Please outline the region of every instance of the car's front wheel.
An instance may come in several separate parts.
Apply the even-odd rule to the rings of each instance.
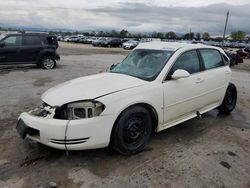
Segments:
[[[228,114],[233,111],[236,105],[237,101],[237,90],[235,85],[231,83],[229,83],[229,85],[226,91],[226,93],[223,100],[222,104],[218,107],[220,113],[224,113]]]
[[[150,137],[152,128],[152,121],[150,115],[150,113],[144,108],[140,106],[135,106],[127,109],[122,113],[117,123],[114,128],[112,135],[112,143],[113,149],[122,154],[127,155],[131,155],[139,152],[143,150]]]
[[[40,63],[40,66],[44,69],[52,69],[56,67],[56,62],[53,57],[49,56],[45,56],[44,59],[43,57]]]

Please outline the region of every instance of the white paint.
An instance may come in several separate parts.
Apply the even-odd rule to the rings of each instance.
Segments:
[[[152,42],[140,44],[136,49],[155,49],[162,50],[174,48],[176,52],[172,56],[159,75],[154,81],[149,82],[125,75],[110,73],[99,74],[75,79],[59,85],[47,91],[41,98],[48,104],[54,106],[60,106],[69,102],[92,99],[99,97],[97,100],[106,106],[105,110],[98,116],[93,118],[83,119],[71,120],[68,127],[67,135],[67,139],[89,138],[85,143],[68,145],[67,148],[71,150],[90,149],[104,147],[108,146],[113,125],[119,114],[129,106],[140,103],[146,103],[154,108],[158,116],[158,123],[157,132],[187,120],[196,116],[196,112],[204,113],[216,107],[221,104],[231,76],[231,71],[229,67],[225,66],[189,75],[188,77],[175,80],[164,81],[166,75],[175,61],[183,52],[194,49],[201,48],[207,48],[216,49],[223,53],[222,49],[203,45],[178,43]],[[22,113],[20,117],[27,125],[40,131],[40,138],[34,137],[29,137],[32,139],[54,148],[65,149],[65,145],[52,143],[50,139],[64,139],[65,133],[65,128],[68,120],[61,120],[50,118],[44,118],[32,116],[28,113]]]

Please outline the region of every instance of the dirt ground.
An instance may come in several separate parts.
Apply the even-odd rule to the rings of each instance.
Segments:
[[[228,116],[218,114],[217,110],[213,110],[203,115],[202,119],[196,118],[161,132],[153,135],[148,145],[144,151],[136,155],[128,157],[122,156],[106,148],[93,150],[69,152],[67,156],[65,151],[55,150],[29,140],[20,138],[15,129],[18,117],[21,112],[30,110],[39,105],[41,94],[51,87],[64,81],[78,77],[105,71],[110,65],[121,61],[128,52],[122,49],[114,49],[94,48],[88,45],[60,43],[61,60],[58,64],[58,68],[50,71],[42,70],[30,65],[26,66],[0,66],[0,73],[0,161],[0,187],[20,188],[48,187],[50,182],[54,182],[60,187],[84,188],[89,187],[187,187],[193,188],[198,187],[250,187],[250,76],[250,60],[246,60],[242,65],[238,65],[233,68],[232,82],[236,84],[238,91],[238,102],[235,111]]]

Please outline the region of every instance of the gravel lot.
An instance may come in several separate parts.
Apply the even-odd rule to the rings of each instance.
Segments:
[[[0,187],[30,188],[37,187],[48,187],[50,182],[55,182],[58,187],[126,187],[211,187],[250,187],[250,76],[250,60],[246,60],[243,64],[234,67],[232,81],[236,84],[238,91],[238,103],[234,112],[228,116],[219,115],[216,109],[205,114],[202,119],[196,118],[169,129],[153,135],[147,148],[142,152],[133,156],[125,157],[113,152],[106,148],[94,150],[69,152],[67,156],[65,151],[55,150],[29,140],[21,140],[15,129],[17,118],[21,112],[30,110],[40,104],[40,95],[51,87],[59,83],[78,77],[105,71],[110,65],[121,61],[128,52],[122,49],[115,49],[95,48],[87,45],[60,43],[61,60],[58,64],[58,68],[48,71],[39,69],[34,66],[0,66],[0,128]]]

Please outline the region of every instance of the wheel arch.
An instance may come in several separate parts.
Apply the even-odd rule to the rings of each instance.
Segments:
[[[116,127],[117,123],[121,117],[124,112],[130,108],[132,108],[136,106],[140,106],[146,109],[149,113],[152,120],[152,132],[154,132],[157,128],[159,120],[158,114],[155,108],[151,105],[147,103],[143,103],[143,102],[141,103],[136,103],[129,106],[122,110],[117,117],[112,127],[110,138],[110,142],[109,145],[111,144],[113,139],[114,133],[114,131]]]
[[[55,57],[55,53],[52,51],[45,51],[41,52],[37,60],[37,64],[38,62],[40,64],[43,58],[47,56],[50,56]]]

